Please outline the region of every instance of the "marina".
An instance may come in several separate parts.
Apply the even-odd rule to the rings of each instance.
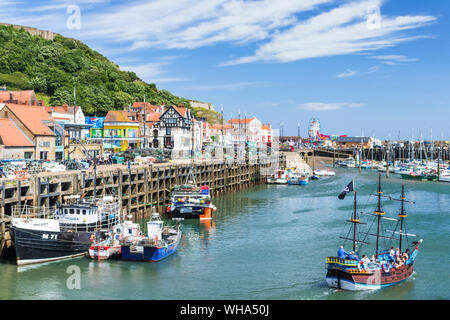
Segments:
[[[447,36],[450,4],[439,2],[348,0],[273,0],[167,1],[163,0],[109,1],[0,1],[0,226],[0,300],[40,300],[39,305],[51,302],[74,304],[76,299],[105,316],[123,310],[148,317],[157,310],[168,318],[286,318],[285,314],[305,314],[309,305],[316,316],[371,313],[407,316],[418,308],[403,308],[402,300],[450,300],[448,261],[450,237],[450,150]],[[321,300],[335,301],[340,305],[322,308]]]
[[[354,178],[358,186],[359,208],[371,210],[376,199],[367,204],[366,199],[377,190],[378,171],[336,168],[336,176],[320,179],[301,188],[285,185],[258,185],[244,190],[215,197],[215,204],[218,209],[212,220],[185,219],[182,223],[183,232],[176,254],[154,264],[113,260],[99,263],[84,257],[41,265],[18,267],[11,263],[2,263],[0,295],[1,299],[85,299],[96,298],[100,293],[104,299],[183,299],[187,293],[194,299],[393,299],[448,299],[448,279],[434,276],[446,272],[441,258],[445,255],[450,227],[447,215],[450,199],[447,183],[423,183],[414,181],[406,182],[397,177],[382,178],[383,191],[393,196],[400,197],[402,182],[405,186],[407,198],[416,203],[405,205],[409,213],[408,223],[424,240],[411,277],[398,285],[378,290],[365,292],[337,291],[328,287],[325,278],[326,272],[324,257],[335,254],[342,243],[339,238],[342,234],[342,222],[353,213],[352,199],[342,201],[337,198],[343,187]],[[67,268],[72,265],[79,266],[81,273],[81,290],[70,290],[66,288]],[[386,201],[383,209],[388,213],[394,215],[400,211],[398,202]],[[278,248],[267,255],[267,246],[261,244],[262,239],[267,239]],[[317,238],[316,233],[327,230],[327,237]],[[347,243],[345,250],[351,250],[351,244]],[[174,292],[171,288],[174,284],[178,289]],[[143,229],[146,220],[140,220]]]

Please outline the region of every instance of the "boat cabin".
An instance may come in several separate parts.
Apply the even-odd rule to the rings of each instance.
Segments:
[[[147,222],[147,234],[148,238],[153,239],[157,241],[162,239],[162,237],[163,221],[161,220],[160,219],[158,214],[153,214],[151,220]]]

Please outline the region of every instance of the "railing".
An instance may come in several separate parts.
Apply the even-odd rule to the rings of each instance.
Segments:
[[[12,207],[11,219],[12,218],[23,218],[28,219],[32,218],[55,219],[56,217],[56,207],[50,208],[44,206],[42,207],[37,207],[26,205],[17,205]]]

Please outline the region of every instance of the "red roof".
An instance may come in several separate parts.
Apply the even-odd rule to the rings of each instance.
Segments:
[[[230,119],[227,123],[235,124],[244,123],[250,123],[251,121],[255,119],[255,117],[250,118],[236,119]]]
[[[160,119],[160,114],[155,112],[153,113],[147,114],[146,121],[149,122],[158,122]]]
[[[42,121],[53,121],[50,116],[42,106],[32,106],[15,104],[7,103],[6,107],[13,112],[16,117],[30,130],[33,135],[45,135],[54,136],[54,132],[45,125]]]
[[[148,102],[145,102],[145,104],[146,108],[151,110],[154,111],[158,110],[159,107],[152,105]],[[134,102],[132,106],[132,108],[142,108],[144,106],[144,102]]]
[[[34,147],[34,144],[14,122],[13,120],[9,119],[0,119],[0,136],[1,142],[4,146],[9,147]]]
[[[262,130],[266,130],[270,131],[272,129],[270,127],[266,125],[262,125],[261,128]]]
[[[5,103],[11,101],[17,100],[18,103],[21,104],[31,105],[33,101],[37,101],[37,99],[34,90],[14,91],[1,90],[0,93],[0,102],[4,102]]]
[[[179,107],[173,106],[175,110],[176,110],[184,117],[186,117],[186,112],[187,108],[183,107]]]

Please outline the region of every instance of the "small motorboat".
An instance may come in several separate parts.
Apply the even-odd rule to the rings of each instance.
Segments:
[[[124,239],[121,243],[121,254],[122,260],[133,261],[139,261],[154,262],[159,261],[175,253],[181,238],[182,233],[178,223],[176,228],[167,227],[163,227],[163,222],[160,218],[158,213],[154,212],[150,221],[147,222],[147,236],[137,239]]]
[[[309,180],[308,177],[302,174],[298,173],[292,173],[288,175],[288,179],[287,184],[290,185],[307,185]]]
[[[109,235],[105,240],[99,241],[91,246],[89,249],[89,255],[91,259],[96,260],[106,260],[112,258],[118,258],[121,254],[121,241],[126,240],[138,240],[140,236],[140,225],[131,221],[124,221],[124,222],[114,227],[113,233]]]

